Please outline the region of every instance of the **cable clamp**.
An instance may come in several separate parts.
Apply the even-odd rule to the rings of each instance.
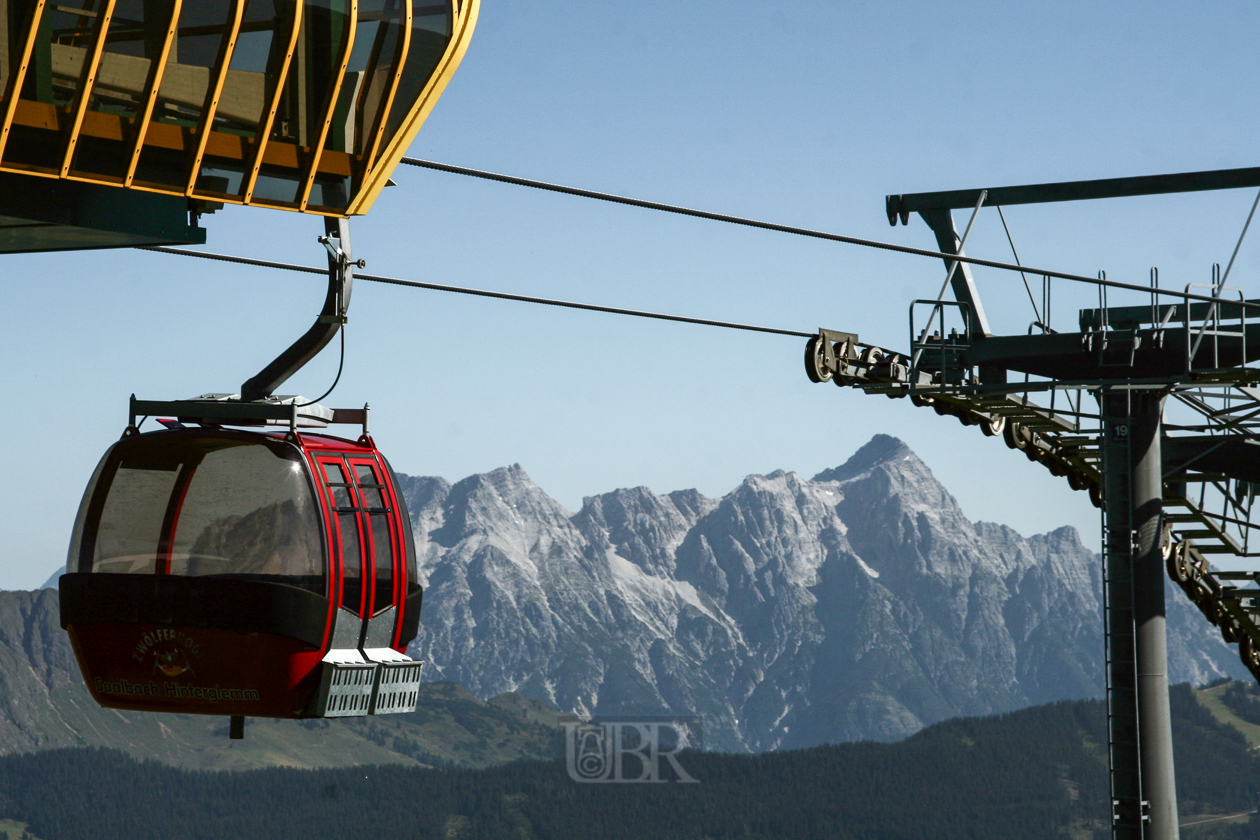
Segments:
[[[366,268],[366,259],[350,260],[347,255],[340,246],[340,239],[337,237],[323,236],[319,236],[318,241],[324,245],[329,254],[343,269],[347,267],[354,266],[361,269]]]
[[[318,241],[323,244],[330,256],[336,263],[344,268],[350,264],[348,257],[341,247],[340,238],[325,235],[318,237]]]

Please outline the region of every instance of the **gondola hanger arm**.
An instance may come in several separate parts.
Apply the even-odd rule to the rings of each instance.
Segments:
[[[353,260],[348,219],[325,218],[325,234],[318,239],[328,252],[328,288],[323,308],[311,328],[260,372],[241,386],[241,401],[252,402],[266,398],[320,352],[332,340],[347,321],[347,314],[353,283],[354,267],[365,267],[365,260]]]

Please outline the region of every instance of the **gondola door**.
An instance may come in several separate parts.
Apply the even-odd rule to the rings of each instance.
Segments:
[[[399,612],[401,577],[400,559],[403,555],[389,490],[382,478],[381,466],[374,458],[349,456],[348,460],[352,480],[363,504],[361,519],[363,525],[365,570],[364,583],[364,616],[366,620],[363,645],[364,649],[378,649],[391,647],[396,637]]]
[[[396,637],[398,589],[401,584],[398,565],[400,539],[393,521],[390,494],[381,479],[381,467],[373,457],[316,454],[330,509],[331,535],[336,544],[341,583],[340,606],[333,642],[335,648],[377,649],[390,647]]]

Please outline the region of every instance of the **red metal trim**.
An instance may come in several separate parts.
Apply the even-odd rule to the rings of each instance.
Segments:
[[[330,649],[336,613],[342,596],[340,566],[340,554],[336,545],[335,527],[330,516],[330,503],[325,482],[321,481],[320,468],[314,454],[305,448],[305,442],[299,438],[303,452],[314,486],[324,528],[325,546],[327,560],[325,570],[328,582],[327,596],[329,604],[321,655]]]
[[[321,489],[321,502],[323,503],[328,530],[333,568],[337,584],[335,597],[331,598],[334,608],[339,608],[344,598],[344,561],[340,531],[340,522],[327,476],[322,466],[327,463],[341,464],[341,456],[324,453],[312,453],[310,456],[315,465],[316,483]]]
[[[388,490],[388,501],[390,508],[391,535],[395,545],[394,555],[395,585],[394,601],[398,607],[391,647],[397,650],[400,646],[407,588],[409,583],[403,527],[410,528],[410,523],[402,520],[397,490],[393,483],[390,470],[386,469],[383,463],[378,468],[383,484]]]
[[[355,491],[358,489],[353,480],[353,472],[348,469],[347,456],[342,454],[333,455],[329,454],[318,458],[321,466],[326,463],[335,464],[343,469],[343,475],[347,475],[351,499],[355,509],[351,511],[354,515],[359,533],[359,563],[361,590],[360,594],[359,617],[363,620],[367,620],[366,610],[368,599],[364,562],[366,558],[364,536],[365,517],[362,500]],[[327,475],[321,468],[319,475],[330,497],[331,518],[336,521],[337,549],[341,564],[341,584],[342,596],[339,602],[344,602],[345,569],[345,559],[342,554],[341,527],[341,514],[346,511],[337,511],[331,503],[332,493]]]
[[[169,530],[164,536],[166,543],[165,557],[159,558],[160,566],[155,573],[169,575],[173,553],[175,538],[183,505],[196,472],[197,468],[195,467],[186,474],[179,477],[183,485],[173,513]]]
[[[371,557],[374,561],[370,564],[372,600],[371,609],[364,612],[365,620],[374,617],[378,611],[375,602],[375,584],[376,570],[375,543],[371,519],[372,515],[366,502],[366,497],[360,486],[356,467],[361,464],[371,467],[377,484],[385,486],[385,482],[380,480],[383,471],[379,463],[370,456],[346,456],[351,469],[351,477],[358,495],[362,516],[362,522],[369,541],[365,546],[370,546],[370,551],[364,551],[364,558]],[[389,524],[391,547],[394,542],[394,509],[387,508],[386,515]],[[391,556],[391,568],[395,568],[397,555],[395,551]],[[393,601],[397,605],[397,595],[395,591]],[[395,574],[395,588],[397,578]]]

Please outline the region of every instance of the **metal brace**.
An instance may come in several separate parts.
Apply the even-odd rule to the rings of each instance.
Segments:
[[[352,286],[352,272],[346,271],[353,266],[361,269],[366,267],[366,259],[352,261],[349,254],[342,247],[340,236],[330,234],[317,237],[317,241],[324,245],[332,261],[338,268],[336,314],[321,314],[318,318],[318,323],[335,323],[343,325],[348,321],[347,313]]]
[[[833,375],[843,375],[842,362],[855,361],[859,358],[857,350],[858,340],[858,334],[819,328],[819,339],[824,351],[824,362],[828,370],[832,371]],[[843,360],[839,359],[836,353],[837,346],[841,348],[845,355]]]
[[[348,220],[325,218],[325,234],[317,239],[328,251],[328,288],[323,307],[311,328],[262,371],[242,385],[240,391],[242,400],[248,402],[259,400],[274,393],[275,389],[315,356],[347,322],[347,313],[352,291],[354,267],[366,267],[366,260],[353,260]]]

